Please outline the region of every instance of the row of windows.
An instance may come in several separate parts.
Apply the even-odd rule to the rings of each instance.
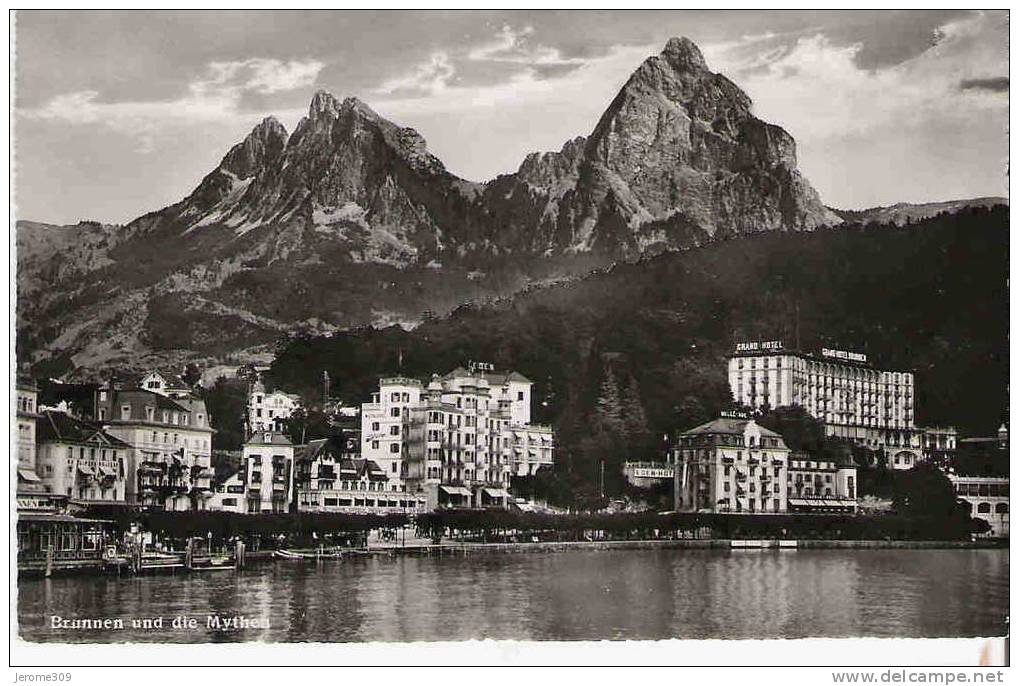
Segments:
[[[962,483],[956,483],[955,488],[956,492],[960,495],[991,497],[1009,497],[1009,484],[966,483]]]
[[[388,482],[360,481],[340,481],[338,490],[333,481],[325,481],[320,479],[315,490],[326,491],[330,490],[361,491],[385,491]]]
[[[830,377],[835,376],[843,378],[866,380],[875,382],[882,381],[896,383],[913,384],[913,374],[906,372],[886,372],[841,365],[801,360],[793,357],[792,368]],[[782,369],[784,364],[784,357],[749,357],[749,369],[756,369],[758,360],[761,359],[761,368],[766,369],[772,366],[777,369]],[[745,358],[737,358],[737,369],[745,369]]]
[[[171,443],[176,444],[182,444],[187,447],[192,447],[199,450],[203,449],[207,451],[210,447],[210,440],[201,438],[194,438],[189,442],[188,438],[184,437],[182,442],[180,434],[176,433],[162,432],[162,443],[167,444]],[[155,431],[151,433],[151,443],[160,443],[160,433]]]

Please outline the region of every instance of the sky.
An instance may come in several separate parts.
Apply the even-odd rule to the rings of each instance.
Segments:
[[[829,206],[847,209],[1007,194],[1008,148],[1008,12],[946,11],[400,11],[17,12],[15,17],[14,158],[16,217],[44,222],[71,223],[86,219],[119,224],[182,199],[264,116],[275,115],[291,131],[306,113],[313,93],[323,88],[340,98],[355,95],[395,123],[417,129],[451,172],[477,182],[515,171],[528,152],[559,150],[566,140],[589,133],[620,87],[645,58],[661,52],[670,36],[687,36],[700,46],[712,71],[723,73],[751,95],[756,116],[786,129],[797,141],[799,167]]]

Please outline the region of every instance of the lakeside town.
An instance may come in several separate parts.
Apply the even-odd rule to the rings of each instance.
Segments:
[[[734,547],[792,547],[819,538],[865,541],[919,539],[987,544],[1009,538],[1008,427],[1004,423],[994,436],[962,436],[951,426],[916,426],[914,374],[879,368],[863,353],[825,348],[810,352],[775,341],[740,341],[726,361],[732,404],[715,418],[693,427],[676,427],[660,454],[622,462],[628,497],[607,499],[598,509],[572,513],[518,486],[555,470],[558,458],[553,427],[532,423],[533,384],[525,372],[472,361],[424,379],[397,375],[379,378],[377,390],[357,407],[330,398],[327,376],[322,399],[311,399],[266,385],[263,367],[248,378],[243,445],[239,451],[213,449],[217,418],[210,415],[199,381],[165,369],[84,386],[19,376],[17,384],[17,490],[19,570],[23,572],[233,569],[255,559],[337,558],[393,551],[438,552],[468,545],[526,545],[651,540],[731,542]],[[917,474],[917,502],[948,483],[965,525],[944,513],[931,525],[932,512],[895,513],[869,492],[851,452],[806,451],[793,436],[764,426],[783,412],[816,421],[826,438],[882,457],[867,474]],[[328,435],[294,440],[291,421],[312,404],[328,415]]]

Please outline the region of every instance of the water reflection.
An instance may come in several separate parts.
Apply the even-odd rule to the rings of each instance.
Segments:
[[[915,637],[1004,635],[1008,601],[1008,552],[1004,550],[850,550],[757,551],[651,550],[643,551],[576,551],[557,553],[477,554],[466,557],[375,557],[342,561],[300,562],[278,561],[235,572],[146,577],[87,577],[20,580],[18,611],[22,637],[31,641],[104,642],[322,641],[327,642],[457,640],[488,638],[533,640],[889,636]],[[123,631],[55,630],[50,627],[51,614],[67,618],[120,617],[127,626]],[[205,626],[207,615],[270,621],[268,628],[215,629]],[[130,618],[163,616],[166,623],[162,631],[130,628]],[[168,622],[181,613],[199,620],[196,630],[171,629]]]

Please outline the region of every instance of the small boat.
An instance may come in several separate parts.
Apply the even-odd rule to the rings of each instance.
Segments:
[[[281,549],[274,551],[274,557],[281,559],[296,560],[340,559],[343,557],[343,552],[334,550],[300,551]]]
[[[231,556],[221,555],[193,559],[190,567],[190,571],[209,571],[232,570],[236,569],[236,562]]]

